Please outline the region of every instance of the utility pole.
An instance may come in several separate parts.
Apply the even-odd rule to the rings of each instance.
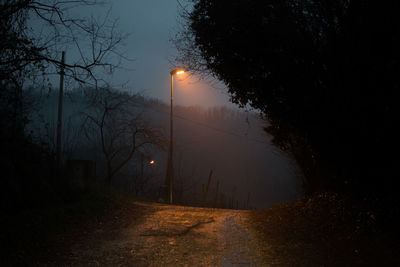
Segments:
[[[60,70],[60,84],[59,91],[58,112],[57,129],[56,150],[56,160],[57,168],[60,168],[61,158],[61,149],[62,141],[61,143],[62,133],[62,114],[63,94],[64,74],[65,74],[64,70],[65,56],[65,51],[62,52],[62,57],[61,62],[62,62]]]
[[[170,139],[169,152],[167,166],[167,170],[165,182],[166,187],[168,187],[169,199],[169,203],[172,204],[173,202],[173,184],[174,180],[173,159],[173,76],[177,74],[178,75],[183,74],[185,71],[181,69],[176,69],[170,72],[171,84],[171,94],[170,115]]]
[[[173,178],[174,174],[173,165],[173,76],[173,72],[171,72],[171,102],[170,109],[171,107],[170,114],[170,139],[169,158],[169,203],[172,204],[173,202]]]

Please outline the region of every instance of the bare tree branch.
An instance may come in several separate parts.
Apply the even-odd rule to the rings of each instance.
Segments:
[[[149,146],[163,148],[165,143],[165,139],[160,131],[149,126],[144,120],[135,95],[129,95],[125,93],[115,92],[109,89],[99,89],[91,102],[86,113],[85,128],[89,139],[99,141],[102,152],[106,161],[107,171],[107,180],[110,184],[116,173],[117,173],[132,160],[134,155]],[[89,135],[97,135],[97,138]],[[92,129],[96,130],[93,133]]]
[[[112,73],[115,69],[119,68],[122,61],[127,59],[121,50],[122,42],[126,36],[117,31],[118,20],[110,20],[111,8],[106,13],[104,19],[98,20],[92,18],[82,18],[67,12],[77,7],[85,7],[102,4],[97,1],[73,0],[69,1],[45,0],[41,1],[25,0],[7,1],[1,0],[0,5],[0,12],[1,18],[0,35],[2,39],[0,46],[0,79],[5,79],[23,71],[31,71],[40,70],[43,76],[53,73],[54,68],[58,69],[63,65],[67,76],[78,82],[100,86],[99,82],[104,82],[102,77],[103,73]],[[64,46],[73,47],[81,57],[77,60],[65,63],[61,62],[59,54]],[[26,27],[28,19],[35,21],[35,25],[39,25],[43,30]]]

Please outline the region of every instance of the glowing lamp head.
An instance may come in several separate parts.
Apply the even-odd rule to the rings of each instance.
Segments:
[[[150,163],[148,164],[152,165],[156,162],[153,160],[152,160],[148,162]]]
[[[181,69],[176,69],[172,71],[171,70],[171,75],[176,75],[174,74],[179,75],[185,73],[185,70]]]

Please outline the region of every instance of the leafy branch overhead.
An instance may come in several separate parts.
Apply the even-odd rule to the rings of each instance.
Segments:
[[[274,136],[274,143],[284,150],[290,151],[297,160],[308,180],[306,191],[333,189],[348,191],[361,190],[368,194],[374,191],[384,192],[392,190],[396,175],[395,162],[390,149],[397,140],[398,109],[400,58],[399,54],[400,26],[398,19],[400,5],[398,1],[381,2],[377,1],[347,0],[332,1],[286,0],[251,1],[247,0],[193,0],[181,5],[181,30],[174,40],[179,53],[176,63],[204,75],[210,74],[226,83],[233,102],[241,106],[249,105],[261,111],[270,122],[266,130]],[[376,177],[383,177],[388,180],[380,188],[376,188]]]

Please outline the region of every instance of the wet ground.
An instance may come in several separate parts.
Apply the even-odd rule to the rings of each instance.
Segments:
[[[86,223],[80,223],[78,227],[67,227],[71,230],[56,235],[28,258],[21,254],[21,261],[31,266],[400,266],[398,239],[393,233],[362,230],[359,220],[347,214],[336,197],[323,196],[310,199],[306,199],[280,204],[265,210],[235,210],[189,207],[137,201],[128,201],[106,214]]]
[[[136,207],[144,213],[142,217],[116,232],[107,238],[99,238],[104,229],[95,230],[86,240],[72,246],[70,257],[66,258],[64,264],[78,266],[208,266],[267,266],[257,248],[257,241],[245,219],[249,211],[230,210],[163,205],[155,203],[135,202]]]

